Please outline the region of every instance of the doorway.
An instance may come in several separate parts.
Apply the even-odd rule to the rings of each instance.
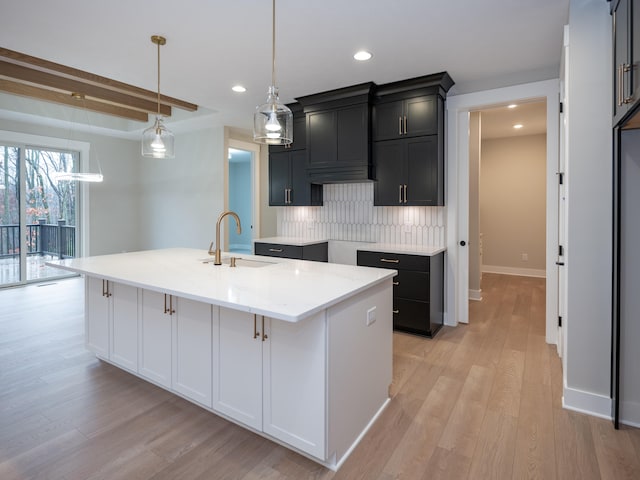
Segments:
[[[447,165],[447,251],[448,261],[446,279],[447,324],[468,323],[469,279],[469,250],[467,246],[469,235],[469,120],[471,110],[481,110],[487,106],[507,104],[516,99],[520,102],[541,98],[546,102],[547,141],[546,146],[546,244],[545,269],[547,274],[546,289],[546,341],[553,344],[557,342],[558,281],[557,277],[556,252],[558,244],[557,174],[558,169],[559,93],[559,81],[556,79],[481,92],[452,96],[447,99],[448,158]]]
[[[227,209],[236,212],[241,219],[242,230],[239,235],[235,228],[228,228],[225,236],[226,250],[233,253],[248,254],[253,254],[253,245],[254,231],[259,231],[257,223],[259,208],[259,188],[257,174],[257,158],[259,158],[259,146],[246,142],[229,139],[227,153]]]
[[[38,147],[15,142],[1,141],[0,146],[0,286],[11,286],[74,275],[46,265],[46,261],[79,256],[79,188],[77,182],[59,181],[54,176],[59,171],[78,171],[80,152],[70,149],[58,149],[50,147]]]

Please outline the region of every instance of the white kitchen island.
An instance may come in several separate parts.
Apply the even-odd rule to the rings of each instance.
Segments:
[[[309,457],[333,470],[338,468],[386,405],[392,377],[392,279],[395,270],[239,255],[235,267],[230,267],[227,253],[221,266],[215,266],[205,250],[185,249],[166,249],[54,261],[50,265],[85,275],[85,344],[100,358]]]

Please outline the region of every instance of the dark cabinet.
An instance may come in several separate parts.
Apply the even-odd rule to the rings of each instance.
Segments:
[[[438,98],[435,94],[429,96],[414,97],[401,100],[377,103],[373,110],[373,141],[386,140],[406,137],[438,134]]]
[[[298,109],[292,108],[294,112],[293,129],[293,143],[286,145],[275,145],[269,147],[269,152],[273,153],[285,151],[302,150],[306,149],[306,118],[301,110],[295,111]],[[290,109],[291,105],[289,105]]]
[[[299,98],[299,102],[303,105],[306,118],[306,131],[308,162],[308,173],[312,183],[354,182],[370,180],[372,176],[370,143],[371,121],[371,104],[370,99],[373,83],[368,83]]]
[[[305,150],[270,152],[269,157],[269,206],[315,206],[322,205],[322,185],[311,185],[307,173],[307,162]]]
[[[442,136],[434,135],[427,136],[374,142],[373,151],[373,158],[375,177],[377,181],[374,187],[374,205],[435,206],[444,204],[444,153]]]
[[[393,280],[393,323],[394,329],[424,336],[433,337],[443,324],[444,296],[444,252],[431,256],[387,253],[359,250],[357,254],[357,264],[361,266],[396,269],[398,273]]]
[[[617,125],[635,106],[640,98],[640,8],[636,6],[634,0],[618,0],[612,3],[613,31],[613,49],[614,69],[613,90],[614,94],[613,103],[613,124]]]
[[[328,242],[323,242],[315,244],[301,245],[293,245],[256,242],[254,244],[254,254],[256,255],[315,261],[324,262],[328,262]]]

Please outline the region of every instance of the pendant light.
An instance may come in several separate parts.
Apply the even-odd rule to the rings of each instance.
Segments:
[[[98,154],[96,149],[95,153],[98,169],[98,173],[83,172],[63,171],[53,172],[52,178],[58,181],[69,181],[92,182],[103,182],[103,177]],[[85,94],[73,92],[71,95],[74,99],[82,101],[82,107],[85,112],[87,124],[90,128],[91,124],[88,117],[85,99]],[[89,158],[88,164],[90,164],[90,160]]]
[[[144,130],[142,140],[142,155],[146,157],[161,158],[174,158],[174,134],[164,126],[162,117],[160,113],[160,46],[166,44],[166,38],[154,34],[151,38],[152,43],[157,44],[157,113],[154,125]]]
[[[290,109],[279,101],[279,92],[276,86],[275,71],[275,0],[272,0],[272,80],[271,85],[268,90],[268,95],[266,103],[257,107],[254,116],[254,128],[253,135],[254,141],[264,144],[275,145],[285,145],[293,143],[293,115]]]

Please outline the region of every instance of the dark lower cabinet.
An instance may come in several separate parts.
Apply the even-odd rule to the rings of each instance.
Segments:
[[[328,262],[328,242],[306,245],[294,245],[270,243],[254,242],[254,254],[256,255],[315,261],[324,262]]]
[[[363,266],[397,269],[398,275],[394,277],[393,308],[393,325],[395,330],[426,336],[433,337],[443,324],[444,298],[444,252],[431,256],[388,253],[358,250],[357,255],[357,264]]]

